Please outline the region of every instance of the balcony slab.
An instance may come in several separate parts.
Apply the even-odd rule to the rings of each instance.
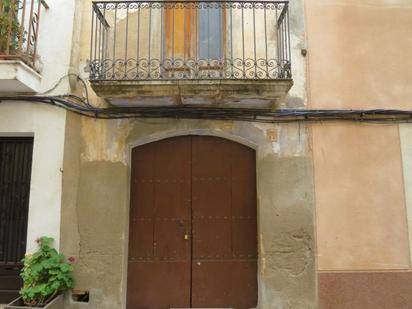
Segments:
[[[0,60],[0,93],[35,93],[39,92],[41,84],[41,75],[34,70],[23,62],[18,60]]]
[[[236,80],[175,80],[153,81],[135,81],[127,80],[105,81],[91,81],[91,85],[97,95],[105,99],[112,105],[121,107],[144,106],[170,106],[177,105],[210,106],[253,108],[268,108],[273,107],[284,99],[294,82],[290,79],[274,80],[242,79]]]

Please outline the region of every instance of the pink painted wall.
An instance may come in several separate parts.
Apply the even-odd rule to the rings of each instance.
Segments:
[[[370,125],[340,122],[333,124],[317,124],[312,126],[316,208],[318,269],[339,271],[354,270],[381,270],[406,269],[410,268],[409,257],[408,230],[406,216],[402,161],[398,125]],[[316,109],[333,109],[412,108],[412,0],[306,0],[306,20],[308,44],[309,107]]]

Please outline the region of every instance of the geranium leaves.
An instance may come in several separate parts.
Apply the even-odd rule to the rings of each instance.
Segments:
[[[73,266],[65,261],[65,257],[52,247],[53,238],[46,237],[42,237],[37,240],[40,249],[32,255],[28,255],[23,259],[24,267],[21,273],[21,276],[24,282],[23,288],[19,291],[25,303],[30,306],[43,306],[55,296],[58,294],[74,287],[73,270]]]

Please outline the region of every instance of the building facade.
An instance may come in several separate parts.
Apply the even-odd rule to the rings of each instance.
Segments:
[[[408,116],[365,120],[361,117],[383,110],[411,110],[412,50],[412,3],[408,0],[332,0],[295,0],[288,2],[122,1],[32,1],[23,2],[12,19],[19,22],[14,38],[1,43],[0,62],[0,292],[2,303],[16,295],[19,255],[36,250],[35,238],[46,235],[55,238],[55,246],[66,255],[75,257],[76,294],[89,293],[88,302],[78,302],[68,294],[65,305],[69,308],[346,308],[410,308],[412,303],[408,287],[411,282],[410,222],[412,214],[412,128]],[[323,111],[334,111],[329,119],[313,116]],[[352,118],[338,116],[351,111],[358,111]],[[0,6],[3,15],[12,11]]]

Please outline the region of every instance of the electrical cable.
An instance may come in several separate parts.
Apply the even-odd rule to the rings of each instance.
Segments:
[[[347,121],[381,123],[396,123],[403,122],[407,123],[412,122],[412,111],[391,109],[353,110],[312,110],[290,109],[278,109],[276,110],[268,109],[227,108],[205,107],[179,106],[155,107],[113,107],[101,108],[93,107],[81,98],[73,95],[65,96],[0,96],[0,101],[29,102],[52,105],[75,113],[83,116],[102,119],[157,118],[192,119],[217,120],[230,120],[269,123],[307,122],[328,121]]]
[[[25,95],[18,95],[0,96],[0,103],[4,101],[27,102],[52,105],[72,112],[82,116],[102,119],[158,118],[189,119],[218,120],[227,120],[253,122],[270,123],[309,122],[330,121],[345,121],[379,123],[412,123],[412,110],[386,109],[354,110],[334,110],[282,109],[233,108],[223,107],[197,107],[185,105],[174,106],[116,107],[96,107],[90,103],[88,90],[86,81],[76,74],[68,74],[60,78],[56,84],[42,95],[29,96]],[[84,98],[71,94],[51,96],[44,95],[56,89],[63,79],[74,75],[84,88],[86,97]]]

